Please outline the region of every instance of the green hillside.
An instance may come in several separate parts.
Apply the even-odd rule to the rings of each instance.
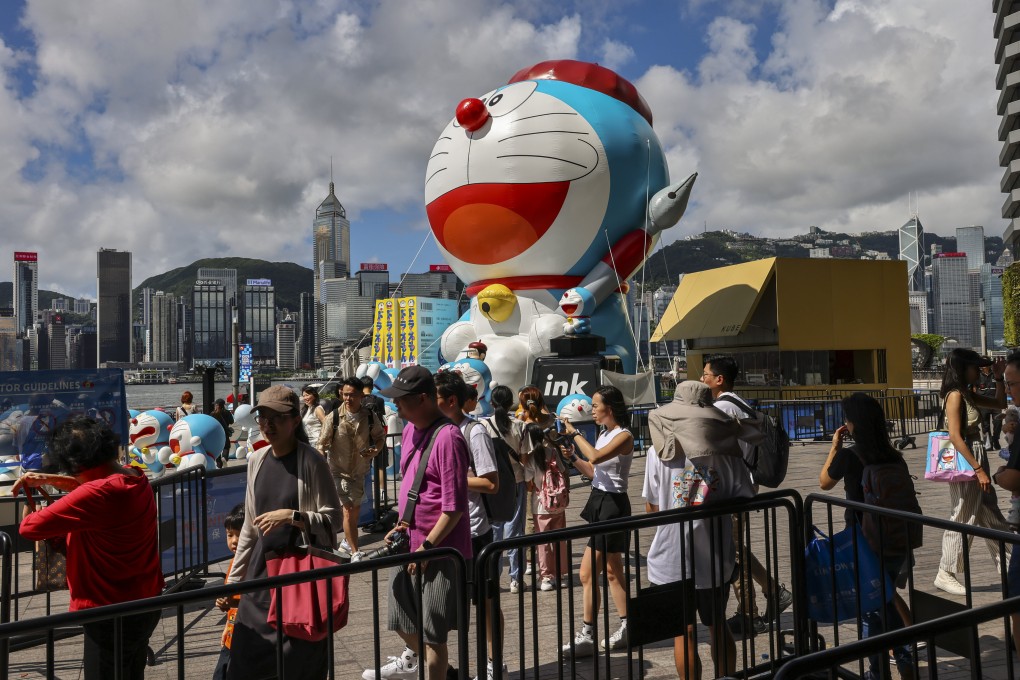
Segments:
[[[313,270],[297,264],[286,262],[272,262],[256,259],[236,258],[211,258],[199,260],[185,266],[146,279],[133,290],[133,300],[141,300],[141,289],[148,287],[177,296],[191,294],[199,268],[228,268],[237,270],[237,279],[239,291],[244,286],[247,279],[270,279],[275,289],[277,307],[296,312],[300,309],[300,293],[305,292],[311,294],[313,290]]]
[[[75,299],[71,296],[54,291],[44,290],[38,290],[40,310],[50,308],[53,299],[62,297],[64,298]],[[12,306],[13,288],[12,282],[7,281],[5,282],[0,282],[0,308]]]

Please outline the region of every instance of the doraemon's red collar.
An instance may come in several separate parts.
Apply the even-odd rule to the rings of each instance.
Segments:
[[[466,289],[468,297],[474,297],[486,287],[493,284],[501,284],[512,290],[567,290],[578,286],[584,278],[580,276],[560,275],[534,275],[528,276],[510,277],[499,279],[482,280],[469,284]],[[626,281],[615,290],[626,293],[629,287]]]
[[[578,286],[584,277],[579,276],[557,275],[533,275],[527,276],[511,277],[478,281],[468,285],[466,291],[469,297],[474,297],[487,286],[494,284],[501,284],[512,290],[566,290]]]

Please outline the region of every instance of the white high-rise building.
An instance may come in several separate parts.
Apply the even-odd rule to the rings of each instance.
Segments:
[[[296,324],[288,313],[284,321],[276,325],[276,364],[278,369],[283,370],[295,370],[297,367],[296,356],[297,345],[296,330]]]
[[[178,301],[175,296],[167,294],[162,291],[156,291],[150,298],[150,308],[151,312],[149,338],[150,336],[151,362],[175,362],[180,360],[178,329]]]
[[[14,315],[17,334],[24,336],[33,327],[39,311],[38,294],[38,254],[34,252],[15,251],[13,255],[13,299]]]
[[[933,297],[935,332],[946,337],[955,339],[960,347],[975,349],[980,347],[979,320],[975,303],[972,281],[968,269],[967,257],[962,253],[942,253],[933,258]]]

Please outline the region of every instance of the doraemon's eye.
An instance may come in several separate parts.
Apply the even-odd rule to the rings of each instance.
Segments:
[[[500,117],[512,112],[527,100],[537,88],[537,83],[531,81],[512,84],[486,94],[481,99],[492,117]]]

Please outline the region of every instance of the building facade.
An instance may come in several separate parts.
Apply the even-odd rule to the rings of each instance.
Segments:
[[[34,252],[14,252],[12,287],[14,316],[18,333],[22,335],[26,335],[35,322],[39,308],[38,299],[38,254]]]
[[[966,254],[968,271],[979,270],[985,262],[985,242],[983,226],[972,226],[968,227],[961,227],[956,229],[957,252]]]
[[[962,253],[941,253],[933,259],[932,291],[935,332],[948,338],[955,339],[960,347],[971,348],[980,348],[979,330],[979,320],[974,297],[975,297],[966,255]]]
[[[101,366],[106,362],[130,362],[133,358],[132,352],[131,253],[114,249],[100,249],[97,254],[97,363]]]
[[[289,314],[282,322],[276,325],[276,365],[279,370],[294,370],[298,367],[296,362],[297,354],[297,336],[296,329],[297,325]]]
[[[22,343],[18,336],[16,321],[12,309],[0,309],[0,371],[12,371],[21,370],[22,362]]]
[[[321,286],[322,281],[347,277],[350,273],[350,223],[346,215],[346,210],[335,195],[335,184],[331,181],[329,185],[329,193],[316,210],[312,226],[313,260],[314,279],[313,284],[313,294],[315,303],[314,344],[316,353],[325,333],[325,312]]]
[[[240,327],[239,332],[240,342],[252,344],[253,362],[260,365],[276,364],[277,351],[275,335],[276,331],[276,318],[275,289],[269,279],[248,279],[242,293],[239,319]]]
[[[899,228],[898,234],[899,242],[899,259],[907,262],[908,291],[915,292],[925,290],[924,272],[924,228],[916,215]]]
[[[1002,280],[1004,268],[985,263],[980,270],[981,298],[983,305],[987,350],[1005,350],[1004,331],[1005,333]]]
[[[157,291],[150,297],[150,323],[149,327],[150,351],[150,362],[176,362],[180,360],[179,350],[178,315],[179,305],[175,296],[167,294],[162,291]]]
[[[316,305],[314,297],[307,293],[300,293],[300,305],[298,321],[298,353],[297,360],[300,368],[313,368],[315,364],[316,350],[315,311]]]
[[[226,304],[227,298],[226,287],[222,281],[216,280],[197,279],[193,288],[192,297],[193,334],[192,357],[193,365],[209,365],[226,361],[229,366],[230,356],[230,311]]]

